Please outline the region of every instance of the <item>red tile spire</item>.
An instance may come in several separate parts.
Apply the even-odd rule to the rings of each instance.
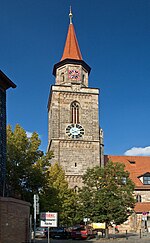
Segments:
[[[65,45],[63,54],[61,60],[61,61],[65,59],[69,58],[69,59],[82,60],[82,56],[80,50],[76,36],[74,27],[72,23],[72,19],[73,15],[72,14],[71,8],[70,6],[70,11],[69,15],[70,19],[70,23],[69,25],[68,32]]]

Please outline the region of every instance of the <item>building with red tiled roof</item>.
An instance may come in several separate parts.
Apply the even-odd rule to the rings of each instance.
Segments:
[[[106,163],[109,159],[110,160],[114,162],[120,162],[125,164],[125,168],[130,172],[130,177],[135,184],[136,186],[136,188],[146,189],[148,188],[150,189],[150,179],[148,184],[144,184],[142,179],[144,174],[146,173],[150,173],[150,157],[142,156],[119,156],[105,155],[105,161]]]
[[[135,184],[135,192],[136,204],[134,210],[136,214],[142,216],[137,218],[140,222],[140,226],[145,223],[144,220],[142,223],[142,219],[144,219],[145,221],[145,216],[146,214],[146,225],[149,220],[150,213],[150,157],[146,156],[121,156],[105,155],[105,164],[110,160],[113,162],[117,162],[122,163],[125,165],[125,169],[130,173],[130,178]]]

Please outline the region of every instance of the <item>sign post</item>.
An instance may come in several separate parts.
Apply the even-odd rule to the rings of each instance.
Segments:
[[[144,222],[144,232],[148,231],[147,230],[147,220],[148,212],[143,212],[142,215],[142,219]]]
[[[49,243],[49,238],[50,240],[49,235],[49,228],[52,227],[57,227],[58,218],[57,215],[59,215],[55,212],[43,212],[41,213],[40,214],[40,223],[41,227],[48,227],[48,243]]]
[[[50,242],[49,231],[49,226],[48,229],[48,243]]]
[[[90,220],[90,218],[83,218],[83,220],[85,223],[86,226],[87,224]]]

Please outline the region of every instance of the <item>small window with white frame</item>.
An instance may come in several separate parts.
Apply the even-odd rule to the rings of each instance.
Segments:
[[[150,185],[150,173],[146,173],[148,174],[143,175],[143,184],[146,185]]]

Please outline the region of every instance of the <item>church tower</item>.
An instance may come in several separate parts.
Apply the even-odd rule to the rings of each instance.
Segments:
[[[99,125],[99,115],[98,113],[99,107],[98,103],[99,89],[95,88],[88,88],[88,79],[91,68],[84,61],[82,57],[76,36],[74,26],[72,22],[72,13],[70,8],[70,15],[69,13],[70,21],[66,41],[61,61],[54,65],[53,74],[56,78],[55,81],[55,85],[52,85],[49,97],[48,106],[48,150],[52,150],[54,153],[54,157],[52,162],[58,162],[60,166],[64,169],[66,177],[69,183],[70,187],[77,188],[78,186],[82,186],[82,181],[81,176],[84,174],[88,167],[91,168],[97,165],[99,166],[103,166],[103,135],[102,130]]]

